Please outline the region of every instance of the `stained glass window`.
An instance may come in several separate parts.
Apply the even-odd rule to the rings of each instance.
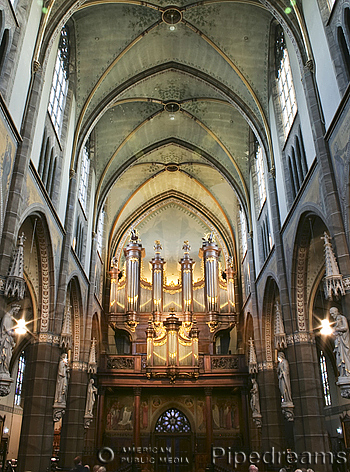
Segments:
[[[331,400],[329,384],[328,374],[327,370],[326,359],[323,352],[321,350],[319,359],[320,365],[321,375],[323,390],[323,394],[326,407],[331,405]]]
[[[63,115],[68,87],[69,48],[68,31],[66,27],[63,27],[61,33],[53,78],[50,95],[48,109],[53,125],[59,137],[60,135]]]
[[[171,408],[164,412],[158,419],[155,428],[155,432],[172,433],[187,433],[191,431],[190,423],[184,414],[175,408]]]
[[[15,389],[15,396],[14,403],[16,406],[20,406],[21,402],[21,398],[23,385],[23,378],[25,367],[25,354],[23,350],[19,358],[17,375]]]
[[[279,98],[282,114],[283,127],[285,138],[288,135],[297,111],[297,106],[295,92],[287,47],[285,45],[283,29],[278,26],[276,33],[275,55],[276,59],[276,76]]]
[[[260,208],[260,210],[263,205],[266,199],[266,193],[265,176],[264,169],[263,156],[262,149],[260,145],[257,145],[256,156],[255,154],[256,160],[256,170],[258,185],[258,191]]]
[[[89,176],[90,165],[89,152],[89,142],[87,142],[83,149],[82,156],[81,174],[79,192],[78,198],[85,212],[86,212],[87,197],[87,193]]]
[[[245,216],[242,207],[239,212],[241,229],[242,247],[242,257],[244,257],[247,251],[247,225]]]
[[[97,228],[97,250],[101,256],[102,253],[103,237],[104,221],[105,213],[102,209],[100,213]]]

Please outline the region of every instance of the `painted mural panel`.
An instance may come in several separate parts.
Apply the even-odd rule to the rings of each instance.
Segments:
[[[107,404],[106,427],[106,432],[133,430],[133,398],[129,396],[121,396],[119,397],[113,397],[108,399]]]
[[[4,106],[0,106],[0,235],[2,232],[10,185],[17,146],[17,140],[15,134],[3,107]]]
[[[344,108],[341,118],[336,124],[329,140],[330,151],[333,157],[333,161],[338,190],[345,222],[346,229],[349,230],[349,220],[346,207],[348,198],[349,176],[350,148],[349,144],[350,142],[350,103],[349,99]]]

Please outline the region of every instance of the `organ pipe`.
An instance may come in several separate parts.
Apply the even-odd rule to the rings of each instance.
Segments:
[[[161,313],[163,310],[163,282],[164,264],[164,260],[161,256],[159,251],[163,250],[159,240],[156,240],[154,248],[155,252],[155,257],[151,260],[152,270],[152,304],[154,313]]]
[[[220,251],[215,241],[212,233],[205,238],[203,238],[202,251],[204,261],[205,279],[205,291],[206,309],[208,313],[219,313],[219,295],[218,266],[218,262]]]
[[[140,288],[140,268],[142,253],[142,246],[139,242],[138,236],[135,230],[131,230],[131,234],[130,241],[124,250],[126,261],[126,311],[130,314],[136,314],[139,310]]]
[[[182,286],[182,307],[185,314],[191,313],[193,310],[193,268],[194,262],[189,255],[191,248],[188,241],[184,241],[183,249],[184,251],[184,255],[180,262],[181,266]]]

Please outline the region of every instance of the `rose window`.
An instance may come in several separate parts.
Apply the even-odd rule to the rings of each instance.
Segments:
[[[185,415],[175,408],[171,408],[163,413],[158,419],[155,428],[155,432],[176,433],[185,433],[190,432],[191,428],[188,420]]]

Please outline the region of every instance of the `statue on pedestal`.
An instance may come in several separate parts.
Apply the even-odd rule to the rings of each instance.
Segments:
[[[54,408],[54,421],[58,421],[62,417],[65,412],[67,396],[68,388],[69,372],[68,357],[67,353],[62,353],[60,357],[58,368],[55,394],[53,410]]]
[[[347,319],[344,315],[340,314],[338,308],[334,307],[330,307],[330,316],[335,320],[333,328],[333,334],[335,337],[335,346],[334,351],[336,358],[336,362],[339,373],[337,384],[341,390],[341,396],[350,399],[350,336],[349,327]]]
[[[285,356],[284,352],[278,352],[278,361],[277,374],[279,381],[279,386],[282,402],[281,400],[281,405],[282,411],[287,421],[294,421],[294,411],[293,413],[294,406],[292,398],[290,379],[289,365],[288,361]]]
[[[336,361],[340,377],[350,377],[350,336],[348,322],[345,316],[341,315],[336,307],[330,307],[330,314],[335,321],[333,328],[334,329],[333,333],[335,337],[335,347],[334,352],[336,356]]]
[[[262,417],[260,408],[259,391],[258,383],[257,383],[256,379],[252,378],[251,380],[252,384],[252,388],[250,391],[250,405],[251,407],[253,420],[257,426],[259,429],[262,425],[261,420]]]
[[[15,309],[13,306],[10,311],[5,313],[1,320],[0,329],[0,375],[5,374],[9,376],[9,366],[12,356],[12,352],[15,345],[14,336],[14,332],[13,328],[14,324],[13,320],[13,316]]]
[[[88,428],[93,418],[93,408],[95,403],[96,397],[97,389],[94,384],[94,379],[91,378],[88,385],[85,411],[84,420],[84,428]]]

